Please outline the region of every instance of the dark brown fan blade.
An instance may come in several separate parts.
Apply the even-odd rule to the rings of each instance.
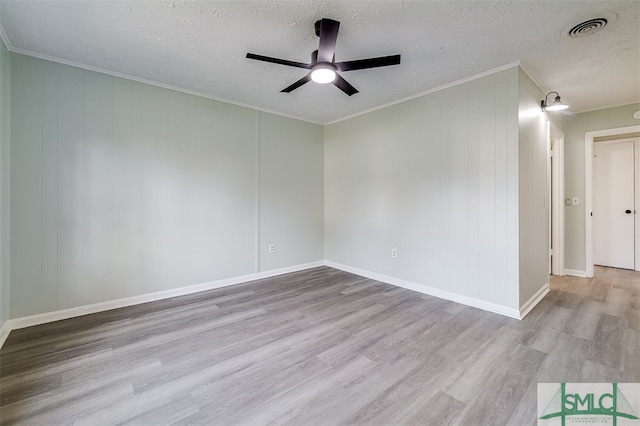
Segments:
[[[317,58],[317,62],[323,62],[332,63],[334,57],[337,38],[340,22],[329,19],[323,18],[320,24],[320,36],[318,53]]]
[[[249,53],[247,53],[246,58],[251,59],[267,62],[300,68],[309,69],[311,68],[311,64],[308,64],[270,57]]]
[[[334,63],[339,71],[348,71],[387,66],[400,64],[401,54],[388,56],[357,60]]]
[[[333,84],[349,96],[351,96],[356,93],[358,93],[358,90],[349,83],[343,78],[340,75],[336,74],[336,78],[333,82]]]
[[[310,73],[309,73],[302,78],[281,91],[282,92],[288,93],[294,90],[303,85],[311,80]]]

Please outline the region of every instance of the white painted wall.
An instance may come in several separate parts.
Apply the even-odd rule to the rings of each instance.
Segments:
[[[261,268],[292,266],[301,261],[322,261],[322,230],[305,218],[318,216],[323,196],[321,164],[322,127],[285,118],[275,118],[253,110],[23,56],[12,53],[11,204],[11,314],[12,318],[138,295],[258,272],[258,239],[261,234],[279,236],[279,232],[298,231],[287,236],[277,261],[267,262]],[[273,213],[273,207],[298,194],[305,194],[308,203]],[[278,169],[292,173],[310,172],[299,179],[274,179]],[[262,186],[259,173],[262,169],[267,179]],[[289,149],[289,156],[278,156]]]
[[[579,196],[582,201],[579,206],[570,206],[565,209],[565,268],[579,272],[586,272],[586,252],[585,191],[585,132],[638,125],[640,121],[632,117],[633,112],[640,110],[640,103],[578,114],[566,117],[565,134],[565,197]]]
[[[297,264],[303,264],[324,259],[323,170],[323,127],[314,124],[293,120],[272,114],[260,113],[260,180],[260,271],[267,271]],[[268,253],[269,244],[275,244],[275,253]]]
[[[519,309],[519,291],[518,116],[519,68],[511,68],[380,110],[330,125],[325,127],[325,255],[327,260],[514,309]],[[398,249],[398,258],[393,260],[389,254],[392,248]]]
[[[521,306],[539,291],[549,280],[549,218],[548,183],[548,144],[546,131],[550,113],[543,113],[540,106],[540,101],[545,95],[521,69],[519,79],[519,229],[520,291],[519,300]]]
[[[10,54],[0,40],[0,331],[5,321],[9,318],[10,304],[9,247],[9,235],[10,231],[9,214],[9,175],[10,165],[9,161],[10,151]]]
[[[546,188],[546,158],[537,144],[541,117],[527,114],[538,107],[541,93],[517,67],[496,72],[437,92],[325,127],[18,55],[12,53],[11,106],[11,318],[144,294],[325,259],[333,262],[502,307],[513,313],[546,282],[547,214],[536,215],[545,203],[540,191]],[[398,249],[398,259],[390,258],[391,248]],[[276,244],[276,253],[268,253],[268,244]]]

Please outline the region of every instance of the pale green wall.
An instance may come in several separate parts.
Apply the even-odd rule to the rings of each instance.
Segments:
[[[544,284],[547,268],[547,224],[542,195],[546,187],[540,140],[546,119],[552,118],[566,133],[567,196],[579,194],[585,178],[572,179],[584,166],[584,131],[635,124],[630,117],[638,105],[578,115],[564,122],[537,112],[541,91],[516,67],[368,114],[324,127],[3,51],[0,57],[2,113],[3,242],[9,228],[8,195],[11,190],[11,287],[3,280],[0,319],[23,316],[320,260],[328,260],[516,309]],[[575,260],[580,237],[570,233],[577,225],[567,211],[567,268],[580,269]],[[7,187],[8,157],[8,111],[11,106],[11,188]],[[2,273],[6,276],[9,256],[3,255]],[[390,248],[399,249],[398,259],[390,259]],[[276,244],[276,253],[267,253],[270,242]]]
[[[0,327],[9,318],[10,310],[9,244],[10,225],[9,220],[9,173],[10,133],[10,54],[0,40]]]
[[[640,103],[578,114],[566,117],[565,132],[565,197],[579,196],[581,200],[580,206],[570,206],[565,209],[565,268],[582,272],[586,271],[586,260],[585,256],[586,246],[585,199],[585,133],[589,131],[601,130],[628,126],[639,125],[640,121],[632,117],[633,112],[640,110]]]
[[[11,200],[11,318],[144,294],[323,259],[322,224],[310,219],[322,215],[322,126],[274,116],[248,109],[12,53]],[[268,243],[260,238],[266,235],[278,245],[275,257],[259,259]],[[305,201],[294,209],[287,209],[297,197]]]
[[[323,206],[324,200],[323,177],[323,127],[302,121],[294,121],[284,117],[261,112],[260,120],[260,270],[276,269],[292,264],[302,264],[324,258],[324,223]],[[268,246],[272,242],[276,247],[275,253],[268,253]]]
[[[519,302],[522,306],[542,287],[550,281],[548,272],[549,264],[549,227],[548,206],[545,202],[548,190],[547,167],[547,128],[548,114],[541,111],[540,101],[545,95],[521,69],[519,76],[519,233],[520,289]]]
[[[515,309],[519,308],[518,229],[518,68],[514,67],[396,105],[327,126],[325,130],[325,254],[327,260]],[[398,249],[398,259],[391,259],[391,248]]]

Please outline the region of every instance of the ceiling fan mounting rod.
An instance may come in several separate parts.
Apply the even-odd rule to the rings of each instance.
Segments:
[[[318,62],[314,64],[313,65],[311,69],[313,69],[312,70],[321,68],[326,69],[330,69],[334,71],[337,71],[337,68],[335,64],[334,63],[326,62]]]

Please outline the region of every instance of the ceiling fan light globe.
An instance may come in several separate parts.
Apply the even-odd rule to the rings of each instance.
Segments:
[[[311,73],[311,80],[317,83],[322,84],[332,83],[336,79],[336,74],[334,70],[327,68],[316,68]]]

